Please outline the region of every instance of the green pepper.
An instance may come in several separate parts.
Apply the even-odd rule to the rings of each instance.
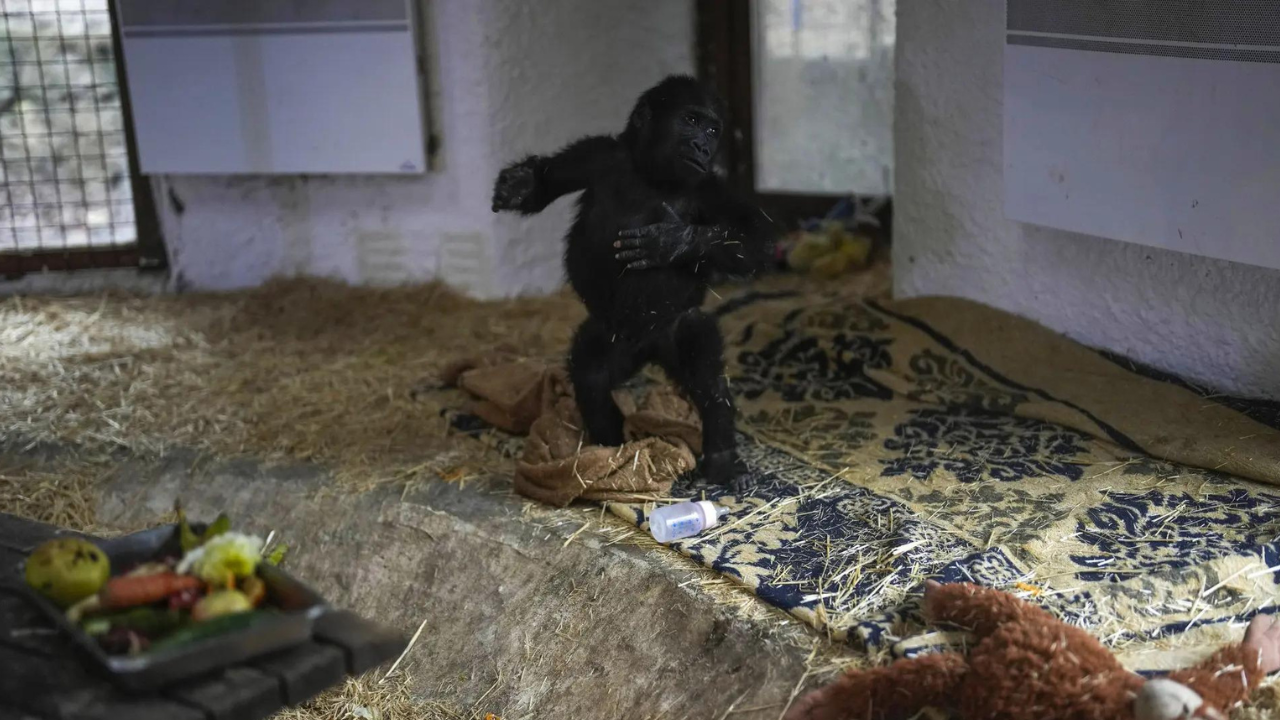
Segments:
[[[274,547],[265,560],[269,565],[278,566],[283,562],[285,555],[289,548],[286,544],[280,543]]]
[[[196,548],[201,544],[201,540],[190,527],[184,511],[181,506],[180,502],[175,502],[175,511],[178,518],[180,546],[184,554]]]
[[[220,513],[214,521],[206,529],[200,543],[202,545],[211,539],[229,531],[231,526],[228,516],[224,513]]]
[[[193,531],[181,506],[180,502],[175,502],[175,511],[178,518],[180,545],[184,554],[202,545],[211,539],[227,532],[231,529],[230,518],[224,513],[220,513],[213,523],[209,524],[202,535],[198,535]]]
[[[249,628],[269,620],[277,614],[272,611],[260,610],[221,616],[204,622],[194,623],[183,627],[151,644],[148,652],[157,652],[199,641],[225,633]]]

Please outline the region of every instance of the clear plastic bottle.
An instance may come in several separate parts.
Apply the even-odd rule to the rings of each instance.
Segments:
[[[679,503],[657,508],[649,516],[650,531],[656,541],[663,544],[694,536],[717,525],[721,515],[727,513],[727,508],[718,507],[709,501]]]

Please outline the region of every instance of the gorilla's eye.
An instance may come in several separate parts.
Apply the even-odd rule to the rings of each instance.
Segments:
[[[713,137],[717,136],[719,132],[719,129],[715,127],[712,127],[707,129],[707,134]]]
[[[697,118],[691,114],[687,114],[684,119],[690,125],[697,125]]]

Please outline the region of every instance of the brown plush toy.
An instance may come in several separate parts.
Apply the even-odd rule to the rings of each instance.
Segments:
[[[1227,710],[1245,700],[1267,674],[1280,669],[1280,621],[1271,616],[1255,616],[1241,644],[1224,648],[1195,667],[1149,681],[1125,669],[1101,643],[1085,631],[1063,623],[1048,612],[1004,592],[965,583],[943,585],[930,581],[925,586],[924,613],[929,622],[955,625],[974,632],[976,644],[967,655],[940,652],[899,660],[887,666],[850,672],[837,681],[800,699],[785,715],[785,720],[909,720],[928,707],[950,710],[963,720],[1174,720],[1182,718],[1225,718]]]

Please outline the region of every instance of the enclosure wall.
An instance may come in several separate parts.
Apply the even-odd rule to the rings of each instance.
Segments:
[[[899,296],[956,295],[971,298],[1036,320],[1089,345],[1109,349],[1225,391],[1280,398],[1280,272],[1012,222],[1004,218],[1002,206],[1002,60],[1005,20],[1003,0],[916,0],[899,4],[896,103],[895,291]]]

